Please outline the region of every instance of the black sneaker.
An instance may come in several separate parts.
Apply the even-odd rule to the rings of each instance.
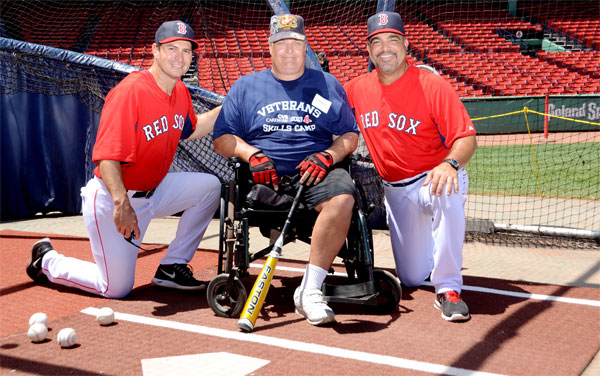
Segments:
[[[199,281],[194,278],[190,266],[186,264],[171,264],[167,265],[160,265],[158,268],[152,281],[153,284],[158,286],[184,290],[201,290],[206,287],[205,283]]]
[[[442,311],[442,318],[449,321],[466,321],[470,319],[469,309],[465,302],[461,299],[460,294],[456,291],[447,291],[436,296],[434,307]]]
[[[43,283],[47,281],[47,277],[43,274],[42,269],[42,259],[45,254],[53,249],[49,238],[43,238],[37,242],[33,245],[31,253],[31,257],[27,265],[26,270],[27,274],[34,282],[39,283]]]

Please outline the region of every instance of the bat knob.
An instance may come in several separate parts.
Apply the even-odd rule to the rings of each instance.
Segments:
[[[132,230],[131,229],[130,236],[125,238],[126,240],[130,242],[136,238],[135,233],[135,232],[136,231]]]
[[[238,320],[238,328],[246,332],[252,332],[254,327],[254,326],[250,320],[246,318],[243,318]]]

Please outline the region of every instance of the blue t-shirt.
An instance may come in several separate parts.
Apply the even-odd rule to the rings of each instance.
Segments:
[[[270,69],[240,77],[228,92],[214,127],[213,139],[226,134],[234,134],[249,144],[260,149],[274,161],[278,175],[293,175],[298,164],[308,155],[325,150],[332,144],[334,135],[341,135],[348,132],[359,132],[344,89],[333,75],[307,68],[301,77],[292,81],[283,81],[276,78]]]

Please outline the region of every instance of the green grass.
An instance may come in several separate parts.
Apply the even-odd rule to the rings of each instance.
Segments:
[[[563,144],[538,144],[532,145],[480,146],[467,166],[470,180],[469,193],[489,195],[512,195],[542,197],[571,198],[600,200],[600,143],[567,143]],[[534,161],[534,152],[538,170]]]

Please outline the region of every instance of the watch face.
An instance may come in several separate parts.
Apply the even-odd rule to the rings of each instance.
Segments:
[[[446,162],[450,164],[453,168],[457,170],[459,169],[459,165],[458,161],[457,161],[453,159],[447,159],[443,161]]]

